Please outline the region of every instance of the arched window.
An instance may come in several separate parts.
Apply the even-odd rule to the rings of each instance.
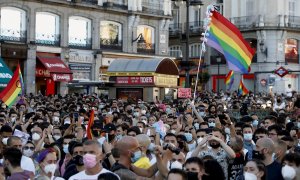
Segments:
[[[91,20],[83,17],[77,16],[71,16],[69,19],[69,47],[74,48],[85,48],[90,49],[91,47]]]
[[[189,51],[189,57],[200,57],[200,53],[201,45],[200,43],[195,43],[190,45],[188,46],[190,46]]]
[[[173,45],[175,46],[170,46],[169,49],[169,56],[179,58],[177,57],[182,57],[182,47],[179,45]]]
[[[143,44],[138,44],[138,52],[144,52],[144,50],[147,50],[148,53],[154,53],[155,51],[155,35],[154,28],[151,27],[146,25],[139,25],[137,28],[137,38],[141,33],[145,41],[145,43]]]
[[[299,49],[298,40],[296,39],[287,39],[285,43],[285,61],[289,63],[299,63]]]
[[[12,7],[2,7],[1,10],[1,21],[0,25],[1,31],[0,30],[1,38],[2,40],[13,41],[20,41],[25,42],[26,40],[26,14],[24,10],[18,8]]]
[[[52,45],[59,46],[60,44],[59,22],[59,16],[55,14],[46,12],[37,12],[36,15],[36,36],[35,36],[37,45],[38,44],[47,45]]]
[[[122,25],[119,23],[111,21],[101,21],[100,24],[100,47],[103,49],[115,49],[122,50]]]

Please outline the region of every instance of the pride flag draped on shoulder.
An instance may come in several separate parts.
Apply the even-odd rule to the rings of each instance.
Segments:
[[[241,79],[240,82],[238,90],[238,94],[239,96],[243,96],[249,93],[248,89],[246,88]]]
[[[90,118],[88,122],[87,131],[87,138],[89,139],[93,139],[92,126],[94,123],[94,111],[93,108],[90,114]]]
[[[227,74],[225,79],[225,83],[228,88],[226,89],[230,90],[233,84],[234,80],[234,71],[230,70],[228,74]]]
[[[235,25],[234,25],[228,20],[220,14],[212,7],[208,9],[207,17],[208,15],[207,29],[207,34],[206,36],[207,44],[217,50],[225,56],[229,69],[243,74],[247,74],[252,61],[253,55],[254,57],[255,52],[250,46],[243,38],[241,33]]]
[[[24,91],[23,92],[24,86],[23,79],[19,63],[17,67],[17,68],[14,73],[12,78],[9,82],[6,87],[0,94],[0,99],[9,107],[10,107],[14,104],[17,99],[18,95],[21,94],[23,95]]]

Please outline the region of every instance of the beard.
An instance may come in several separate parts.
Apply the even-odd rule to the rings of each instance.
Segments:
[[[214,140],[211,140],[209,143],[210,146],[214,149],[216,149],[220,147],[220,143]]]

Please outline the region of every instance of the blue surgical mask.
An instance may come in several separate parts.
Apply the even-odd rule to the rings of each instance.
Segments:
[[[150,143],[148,147],[148,150],[152,152],[154,151],[155,145],[154,143]]]
[[[197,131],[199,128],[199,123],[194,123],[194,126]]]
[[[209,127],[215,127],[215,122],[210,122],[208,123]]]
[[[142,152],[141,151],[138,151],[134,152],[133,157],[131,157],[131,162],[134,163],[141,158],[142,154]]]
[[[193,137],[192,139],[192,134],[190,133],[186,133],[184,134],[187,140],[187,142],[188,142],[192,141]]]
[[[63,145],[63,150],[67,155],[69,152],[68,147],[70,146],[67,144],[65,145]]]
[[[123,137],[120,133],[119,135],[116,136],[116,139],[119,140]]]
[[[252,123],[253,126],[258,126],[258,120],[254,120]]]
[[[202,111],[200,113],[199,111],[199,115],[202,117],[205,117],[205,113],[206,112]]]

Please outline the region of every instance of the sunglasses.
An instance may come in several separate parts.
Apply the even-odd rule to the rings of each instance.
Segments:
[[[25,146],[24,149],[24,150],[28,150],[29,149],[33,151],[34,149],[34,147]]]

